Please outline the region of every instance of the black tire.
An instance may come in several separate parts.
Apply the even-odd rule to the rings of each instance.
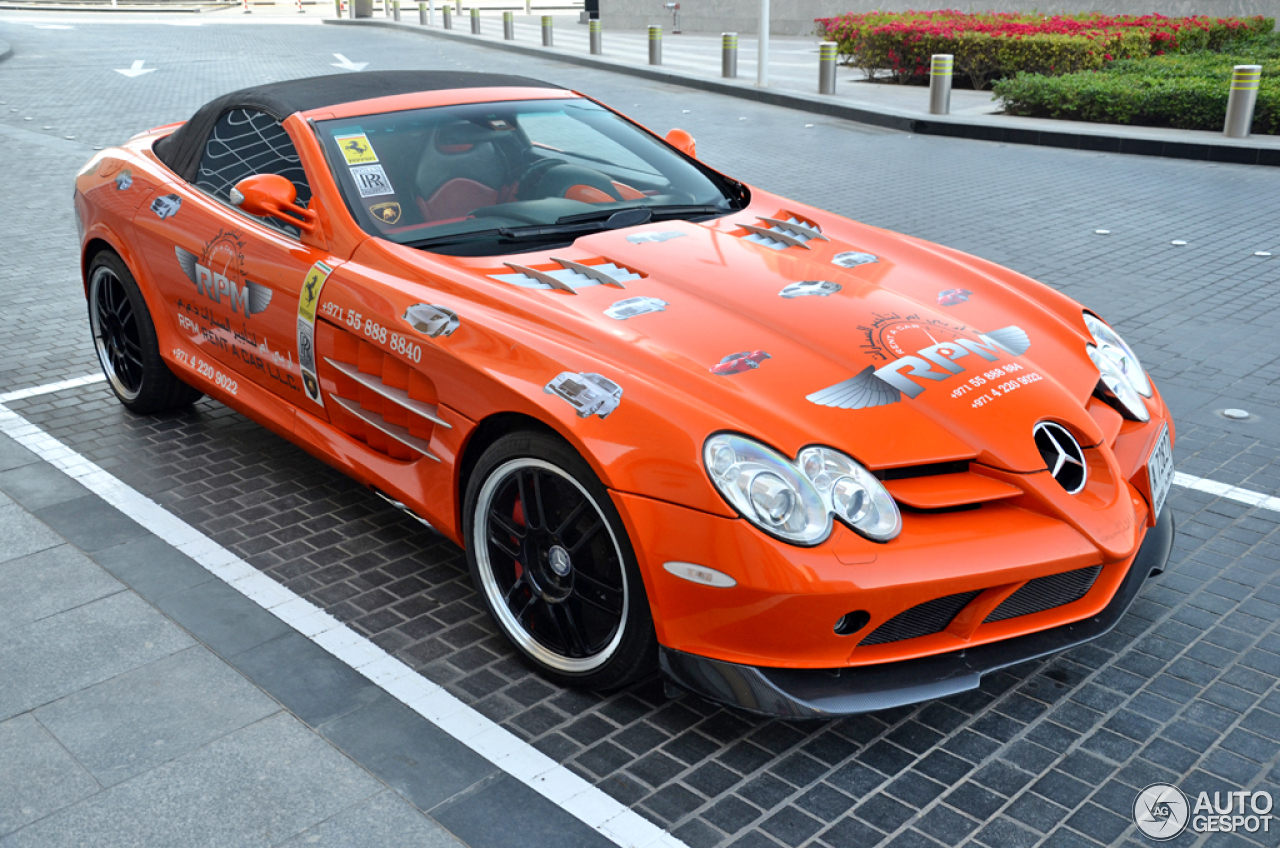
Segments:
[[[589,466],[569,445],[550,435],[522,431],[502,437],[485,451],[471,476],[465,493],[464,524],[468,562],[475,585],[499,628],[534,667],[559,684],[610,691],[642,677],[657,669],[657,643],[650,610],[636,558],[623,524],[607,492]]]
[[[145,302],[136,282],[123,261],[113,252],[102,252],[93,259],[88,272],[88,308],[95,349],[109,385],[122,404],[135,413],[150,414],[187,407],[200,398],[202,393],[179,380],[169,369],[159,353],[156,331]]]

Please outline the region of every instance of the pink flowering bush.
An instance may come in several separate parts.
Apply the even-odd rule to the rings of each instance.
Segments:
[[[1142,16],[1089,14],[1048,16],[1022,13],[992,13],[970,14],[946,10],[896,13],[875,12],[816,19],[818,36],[837,42],[843,62],[862,69],[870,79],[887,76],[898,82],[926,82],[932,53],[954,54],[956,72],[967,76],[975,89],[982,89],[992,80],[1029,72],[1052,76],[1099,69],[1111,61],[1204,50],[1221,51],[1274,28],[1274,18],[1217,18],[1205,16],[1171,18],[1156,14]]]

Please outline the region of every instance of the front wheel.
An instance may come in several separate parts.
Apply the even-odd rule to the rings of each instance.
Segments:
[[[617,688],[652,671],[656,665],[656,639],[644,587],[626,531],[606,490],[584,460],[559,439],[538,433],[516,433],[501,438],[484,453],[470,479],[464,503],[468,561],[476,586],[503,632],[538,670],[561,684],[602,689]]]
[[[144,299],[132,275],[121,259],[113,253],[105,252],[95,257],[89,268],[88,305],[91,328],[98,359],[111,388],[121,403],[132,411],[141,414],[155,413],[188,406],[201,397],[201,393],[182,382],[168,369],[159,352],[156,332]]]

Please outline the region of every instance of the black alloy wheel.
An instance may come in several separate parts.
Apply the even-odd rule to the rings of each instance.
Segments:
[[[505,437],[493,445],[481,459],[468,488],[468,556],[477,586],[499,626],[525,657],[550,676],[569,684],[611,689],[650,671],[657,647],[647,601],[629,541],[609,496],[585,462],[559,440],[533,433]]]

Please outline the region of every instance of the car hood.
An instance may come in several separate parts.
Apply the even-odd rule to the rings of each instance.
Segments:
[[[742,430],[794,456],[805,445],[822,443],[843,449],[874,470],[968,459],[1018,473],[1045,468],[1032,436],[1034,424],[1048,418],[1067,425],[1085,446],[1102,441],[1101,430],[1084,407],[1099,377],[1085,353],[1081,313],[1046,308],[1041,285],[940,247],[794,205],[776,210],[755,203],[751,210],[703,223],[672,221],[581,237],[569,248],[461,261],[510,303],[523,301],[544,331],[584,355],[570,369],[599,373],[624,390],[643,381],[671,401],[701,406],[711,429]],[[621,286],[602,284],[572,272],[572,262],[606,270]],[[771,227],[767,218],[801,223],[773,230],[782,240],[758,233]],[[804,227],[822,231],[822,238],[796,238]],[[552,276],[577,293],[555,289]]]

